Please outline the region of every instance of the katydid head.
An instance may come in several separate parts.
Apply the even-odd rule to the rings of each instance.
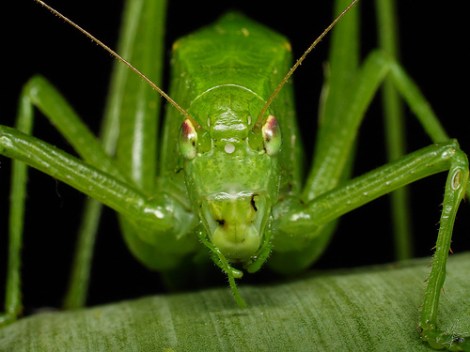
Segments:
[[[232,110],[226,109],[219,112],[219,116],[214,121],[225,121],[224,124],[210,124],[206,130],[195,128],[189,118],[183,122],[180,138],[180,151],[185,160],[185,172],[187,188],[190,198],[203,226],[206,238],[228,261],[245,265],[252,263],[265,248],[269,245],[265,234],[271,214],[271,209],[277,200],[279,184],[279,174],[276,155],[281,146],[280,130],[275,117],[270,116],[257,135],[251,130],[252,119],[247,115],[241,115]]]

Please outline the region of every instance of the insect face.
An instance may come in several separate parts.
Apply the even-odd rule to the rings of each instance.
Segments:
[[[265,230],[271,214],[271,209],[277,198],[279,185],[279,175],[276,154],[281,145],[279,129],[274,117],[269,117],[261,130],[253,131],[253,120],[248,112],[234,109],[225,109],[216,116],[212,116],[207,129],[196,129],[188,119],[183,122],[180,138],[180,149],[182,156],[186,158],[185,167],[186,184],[193,206],[199,217],[209,240],[231,262],[246,263],[252,261],[263,247]]]

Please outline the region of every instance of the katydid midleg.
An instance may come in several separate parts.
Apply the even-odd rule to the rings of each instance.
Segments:
[[[206,148],[221,148],[217,155],[219,155],[225,159],[226,157],[231,158],[239,157],[238,151],[242,150],[241,145],[241,141],[247,141],[247,147],[252,148],[263,154],[263,160],[267,160],[266,156],[274,156],[279,152],[282,157],[283,161],[280,161],[280,167],[283,173],[287,178],[281,179],[281,188],[273,191],[275,181],[271,180],[268,186],[274,195],[267,197],[264,195],[268,193],[266,190],[261,190],[261,185],[255,185],[253,189],[239,190],[236,186],[232,186],[237,183],[234,180],[230,181],[232,189],[210,191],[212,196],[208,197],[207,194],[197,194],[191,193],[193,189],[189,189],[190,198],[193,202],[193,205],[187,205],[187,201],[181,199],[181,196],[176,196],[174,195],[184,193],[181,189],[183,181],[174,185],[166,180],[161,181],[157,186],[164,188],[171,196],[169,200],[172,206],[177,206],[178,202],[182,202],[189,210],[185,211],[190,214],[188,218],[185,218],[185,215],[181,215],[181,220],[177,223],[181,222],[182,225],[188,225],[191,232],[197,232],[201,234],[200,240],[208,245],[211,249],[213,253],[218,253],[217,250],[224,248],[222,252],[218,256],[215,261],[230,275],[238,276],[238,273],[231,270],[228,263],[231,259],[232,262],[242,262],[242,264],[249,264],[248,267],[253,261],[255,264],[255,268],[263,264],[264,260],[263,256],[267,256],[270,252],[271,242],[272,242],[272,257],[267,264],[270,264],[279,271],[293,271],[307,266],[314,260],[316,255],[320,254],[323,250],[322,246],[316,247],[316,253],[312,251],[308,251],[305,255],[312,255],[313,258],[303,259],[297,255],[294,256],[295,259],[302,259],[297,262],[298,268],[293,265],[289,268],[289,263],[292,264],[292,259],[286,260],[282,258],[282,252],[292,250],[297,246],[305,248],[303,244],[296,243],[292,239],[283,238],[282,232],[292,234],[296,231],[300,233],[305,233],[305,229],[311,231],[314,226],[319,226],[313,221],[309,220],[305,221],[304,219],[311,216],[308,211],[304,209],[297,213],[290,214],[289,212],[295,207],[296,202],[295,197],[287,201],[284,199],[289,199],[295,192],[300,193],[300,183],[297,179],[301,175],[288,176],[292,173],[301,173],[295,170],[298,166],[294,164],[289,156],[294,154],[289,154],[288,144],[286,144],[286,136],[291,136],[292,134],[296,134],[295,127],[291,127],[295,131],[289,131],[285,130],[285,117],[280,117],[286,114],[282,114],[284,107],[282,108],[278,106],[282,100],[290,101],[285,95],[291,94],[287,87],[282,91],[282,95],[275,100],[269,111],[276,119],[282,131],[281,135],[282,137],[275,133],[276,125],[273,118],[262,117],[258,119],[255,112],[249,111],[250,119],[245,115],[244,120],[239,121],[238,126],[249,125],[241,129],[248,133],[261,132],[261,138],[258,134],[258,137],[250,135],[249,136],[241,135],[232,136],[222,135],[218,136],[218,141],[222,140],[224,142],[219,145],[216,143],[212,146],[210,141],[203,141],[209,137],[204,134],[203,130],[210,130],[211,128],[217,131],[218,124],[217,120],[211,121],[210,125],[205,121],[201,120],[201,117],[197,116],[198,110],[195,106],[191,107],[191,99],[187,94],[194,93],[199,93],[195,91],[188,91],[181,95],[181,89],[177,89],[172,95],[177,98],[177,102],[186,107],[191,114],[195,114],[196,116],[192,116],[195,120],[195,122],[188,123],[183,121],[179,115],[174,115],[174,111],[170,109],[170,114],[173,114],[173,118],[169,121],[179,121],[174,123],[178,127],[172,126],[170,131],[165,135],[166,141],[162,148],[171,148],[176,143],[170,143],[179,137],[175,134],[177,130],[179,130],[182,123],[184,127],[183,139],[187,138],[180,143],[183,148],[180,149],[184,151],[188,160],[196,160],[195,156]],[[361,189],[360,193],[355,193],[346,187],[341,189],[340,193],[333,193],[323,196],[322,201],[312,203],[312,207],[315,207],[315,214],[323,214],[317,217],[321,219],[323,215],[325,220],[326,219],[330,220],[328,212],[323,211],[325,206],[332,206],[336,209],[340,208],[335,202],[335,198],[344,197],[344,201],[343,204],[349,205],[344,209],[341,212],[350,210],[359,204],[352,204],[355,202],[352,199],[355,195],[360,194],[364,197],[364,202],[368,201],[374,197],[373,193],[376,191],[380,192],[377,195],[384,193],[388,193],[391,189],[399,185],[410,182],[414,180],[412,177],[408,178],[403,181],[401,180],[399,175],[394,175],[393,172],[400,170],[397,164],[394,168],[388,168],[384,174],[380,174],[382,177],[391,176],[391,178],[383,181],[385,185],[380,185],[372,189],[369,188],[374,179],[366,179],[367,182],[364,182],[364,189]],[[238,247],[234,247],[232,242],[227,245],[222,241],[217,240],[210,246],[210,240],[214,241],[214,237],[218,237],[218,232],[225,227],[230,229],[233,225],[229,223],[239,216],[234,209],[236,204],[239,204],[234,199],[234,193],[240,195],[241,200],[240,206],[243,214],[251,214],[249,220],[247,220],[250,224],[243,224],[243,226],[247,232],[252,234],[252,237],[256,237],[258,233],[263,236],[265,232],[270,232],[266,229],[272,229],[272,241],[267,241],[266,237],[262,237],[258,242],[255,241],[253,247],[256,249],[252,250],[251,248],[245,249]],[[134,192],[134,187],[139,188],[140,181],[137,182],[138,186],[128,187],[120,187],[129,182],[128,178],[142,177],[134,175],[141,173],[142,170],[134,171],[134,168],[125,167],[125,169],[132,170],[128,172],[127,176],[121,176],[120,171],[116,170],[112,163],[108,166],[104,165],[105,163],[100,159],[93,161],[93,152],[100,148],[95,148],[91,153],[87,152],[78,152],[84,154],[88,153],[89,157],[84,157],[88,163],[92,164],[100,168],[110,174],[120,181],[106,187],[101,191],[105,192],[106,190],[119,188],[126,194],[136,193],[139,198],[139,192],[149,192],[149,188],[143,188],[143,191]],[[206,87],[205,89],[214,93],[218,93],[225,89],[229,89],[233,88],[238,89],[243,93],[253,91],[257,94],[254,95],[262,97],[251,100],[247,98],[243,98],[250,102],[249,106],[255,110],[259,110],[262,105],[262,101],[267,98],[274,87],[276,79],[280,79],[282,76],[282,72],[277,72],[277,78],[274,74],[271,78],[273,81],[269,81],[265,84],[271,88],[259,92],[254,88],[243,86],[243,84],[248,85],[248,83],[238,82],[238,78],[228,76],[235,81],[232,83],[223,82],[224,86],[222,90],[212,90]],[[160,248],[159,258],[167,256],[166,261],[161,261],[155,264],[152,258],[146,257],[148,253],[146,249],[138,246],[138,244],[134,243],[133,251],[142,261],[147,262],[147,265],[166,268],[173,265],[172,261],[179,262],[181,258],[177,257],[179,250],[184,251],[187,249],[193,251],[193,246],[195,246],[195,236],[194,238],[184,246],[178,247],[176,252],[169,255],[173,250],[169,248]],[[129,211],[138,219],[139,205],[140,204],[122,203],[122,199],[114,200],[116,199],[108,200],[114,196],[109,194],[110,198],[104,199],[103,193],[99,194],[89,190],[89,184],[83,182],[86,181],[80,181],[74,184],[74,186],[91,195],[101,200],[105,203],[124,213]],[[176,178],[181,177],[182,173],[181,168],[185,166],[184,164],[190,165],[191,161],[181,162],[181,165],[174,165],[170,164],[175,160],[175,153],[179,152],[177,150],[172,150],[170,155],[167,154],[163,159],[169,161],[161,166],[162,169],[167,168],[164,172],[168,175],[172,172],[178,171],[178,176],[173,176]],[[5,128],[3,130],[4,154],[19,158],[20,159],[25,157],[14,153],[21,153],[20,149],[13,147],[13,152],[11,148],[11,140],[8,134],[12,131]],[[451,175],[451,189],[459,191],[463,186],[460,186],[460,183],[465,184],[465,173],[459,169],[455,169]],[[245,30],[239,32],[244,36],[251,39],[251,38],[256,37],[257,29],[254,27],[252,28],[249,22],[242,22],[243,24],[237,22],[237,26],[242,28]],[[308,203],[310,198],[317,199],[317,196],[323,192],[321,188],[319,191],[315,190],[316,186],[312,183],[311,189],[303,194],[303,201]],[[415,174],[419,177],[422,177],[428,174],[440,171],[444,171],[449,165],[442,165],[438,163],[434,169],[423,169],[422,174],[416,170]],[[197,177],[192,177],[188,170],[186,170],[186,184],[191,184],[191,186],[197,186],[198,181],[204,181],[204,175]],[[231,174],[237,172],[245,166],[245,158],[244,162],[237,164],[235,168],[231,170],[230,168],[220,170],[221,173],[225,173],[228,178],[233,176]],[[455,149],[455,146],[451,145],[452,146],[439,147],[445,149],[440,149],[437,147],[426,155],[432,156],[434,152],[438,152],[443,153],[440,155],[448,155],[448,148]],[[197,231],[192,228],[192,222],[197,220],[191,220],[198,217],[202,220],[204,226],[201,227],[202,230]],[[186,43],[183,41],[176,45],[176,51],[180,50],[183,52],[187,47],[189,51],[193,43]],[[73,184],[75,181],[66,180],[67,176],[66,174],[56,174],[52,171],[47,171],[59,179]],[[155,226],[158,228],[171,228],[172,224],[165,220],[165,214],[161,217],[163,217],[162,223]],[[286,48],[286,43],[283,38],[273,42],[273,47]],[[144,215],[141,220],[135,220],[141,224],[138,224],[145,228],[147,226],[151,228],[155,225],[149,224]],[[267,135],[273,133],[274,133],[274,146],[269,146]],[[205,199],[202,205],[203,211],[201,212],[197,210],[198,206],[195,205],[200,198]],[[275,150],[278,148],[276,139],[283,138],[282,147],[280,151]],[[227,203],[223,203],[220,191],[225,193],[225,198],[231,199]],[[376,56],[377,61],[380,69],[380,60],[385,63],[387,59],[379,56]],[[232,93],[223,91],[226,100],[227,98],[230,102]],[[204,96],[201,91],[198,96],[192,98],[193,102],[198,100],[201,101],[200,97]],[[161,208],[157,207],[153,207],[153,213],[159,215]],[[144,176],[148,178],[142,181],[144,185],[149,182],[149,178],[153,183],[153,178],[149,176]],[[261,213],[261,211],[268,209],[263,217],[256,219],[260,216],[254,213]],[[439,139],[442,135],[440,130],[434,134],[435,139]],[[267,168],[268,171],[265,170],[254,170],[262,173],[259,175],[265,175],[271,168]],[[285,63],[284,66],[280,65],[278,70],[285,70],[289,66]],[[292,219],[294,218],[298,219],[294,222],[290,223],[291,222],[285,223],[285,219]],[[331,175],[323,179],[333,180],[333,184],[336,182]],[[331,185],[322,186],[328,189],[336,187],[336,185]],[[292,114],[291,107],[284,112],[287,114]],[[204,171],[210,171],[211,167],[203,166]],[[180,233],[185,233],[189,229],[182,228]],[[331,215],[331,220],[340,214],[339,213]],[[268,133],[263,136],[262,131],[268,129]],[[320,153],[324,152],[328,149],[321,147]],[[83,179],[89,178],[91,176],[85,173]],[[191,137],[196,134],[198,135],[197,141]],[[196,150],[192,150],[193,147],[192,142],[197,146]],[[411,164],[410,162],[403,164],[405,168]],[[263,261],[257,261],[255,257],[261,257]],[[207,181],[216,183],[214,179],[207,179]],[[274,209],[274,213],[270,213],[271,205]],[[237,300],[241,303],[242,298],[237,296]],[[132,61],[139,67],[137,60],[132,60]],[[216,203],[210,203],[210,200],[216,199]],[[232,278],[232,285],[235,292],[236,292],[233,281],[233,276]],[[267,37],[263,38],[262,42],[267,42]],[[325,116],[324,119],[327,119],[328,113],[324,112]],[[27,160],[27,162],[34,164],[33,160]],[[350,133],[349,135],[353,139],[354,133]],[[259,126],[255,126],[257,121],[260,121]],[[370,67],[374,71],[373,62]],[[363,184],[355,183],[356,187]],[[250,170],[249,169],[244,173],[253,172]],[[236,98],[240,95],[233,93]],[[253,230],[250,226],[258,227]],[[466,166],[462,166],[462,170],[467,168]],[[201,247],[207,252],[208,252],[207,248]],[[223,163],[222,159],[220,159],[219,164]],[[246,20],[241,20],[237,19],[236,21],[248,21]],[[282,61],[287,61],[287,59],[279,59]],[[411,159],[415,164],[416,159]],[[287,51],[283,55],[289,55]],[[278,198],[284,200],[278,202]],[[229,258],[224,260],[223,256],[227,257]],[[215,85],[219,85],[222,83],[215,83]],[[348,101],[344,97],[343,101]],[[428,117],[426,121],[431,121]],[[333,137],[328,136],[328,140]],[[339,139],[339,137],[337,136],[333,138]],[[267,161],[262,161],[262,163],[267,163]],[[150,209],[146,205],[145,209]],[[280,191],[281,196],[277,195]],[[236,52],[230,54],[236,55]],[[182,74],[188,74],[183,71]],[[192,81],[188,80],[187,82],[191,83]],[[315,245],[311,244],[309,245],[312,247]],[[131,241],[128,236],[127,240]],[[237,127],[234,123],[233,127]],[[221,132],[225,133],[228,131],[223,131]],[[425,163],[429,163],[432,161],[428,161]],[[171,170],[167,167],[171,166]],[[340,169],[339,173],[343,173]],[[122,194],[118,196],[122,198]],[[237,61],[236,56],[234,61]],[[266,127],[263,130],[262,126]],[[240,130],[237,130],[240,135]],[[257,174],[252,174],[257,177]],[[252,222],[256,225],[251,225]],[[246,88],[240,88],[240,86],[244,87]],[[294,103],[287,103],[292,105]],[[297,160],[297,153],[295,157]],[[173,178],[169,176],[168,179]],[[148,264],[150,260],[152,263]],[[223,96],[221,100],[224,100]],[[164,127],[169,129],[170,127]],[[375,174],[376,177],[379,174]],[[151,187],[155,187],[152,184]],[[349,200],[350,204],[347,204]],[[148,241],[148,238],[144,239]],[[254,48],[252,51],[255,52]],[[197,103],[193,104],[196,106]],[[120,167],[123,168],[122,164]],[[153,170],[150,175],[154,172]],[[171,126],[171,124],[166,125]],[[324,237],[326,242],[326,237]],[[187,99],[190,99],[188,102]]]

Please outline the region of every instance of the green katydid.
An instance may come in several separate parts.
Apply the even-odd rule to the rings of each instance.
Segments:
[[[154,248],[155,241],[150,234],[131,235],[128,223],[122,222],[133,253],[149,266],[163,270],[171,268],[198,247],[196,232],[204,245],[202,250],[211,252],[214,260],[229,277],[236,300],[241,304],[242,298],[238,295],[234,279],[242,274],[229,263],[239,264],[249,271],[256,271],[271,256],[267,263],[282,272],[299,270],[309,265],[323,250],[329,235],[311,235],[313,228],[322,226],[345,212],[416,179],[451,168],[447,195],[458,193],[457,199],[449,211],[453,214],[457,209],[466,181],[468,167],[464,156],[453,142],[423,149],[396,163],[343,187],[336,189],[338,182],[346,177],[348,155],[341,153],[335,164],[343,163],[342,167],[333,167],[326,176],[309,179],[309,186],[301,193],[300,171],[294,162],[299,153],[291,150],[288,143],[297,132],[295,126],[286,126],[289,120],[281,116],[293,114],[289,88],[284,88],[268,109],[268,115],[257,115],[287,68],[290,54],[285,40],[272,34],[245,19],[226,17],[222,26],[222,31],[232,32],[237,41],[243,38],[255,39],[259,34],[260,45],[274,41],[263,51],[277,51],[281,53],[280,62],[268,80],[258,84],[267,85],[269,89],[253,88],[257,85],[229,76],[234,82],[209,83],[219,88],[206,87],[199,91],[192,87],[199,85],[197,79],[175,80],[174,85],[189,85],[190,89],[184,92],[179,88],[173,88],[172,97],[187,110],[188,118],[171,109],[165,127],[163,148],[171,149],[163,154],[161,169],[164,176],[156,185],[167,192],[160,200],[157,196],[149,202],[146,197],[155,188],[153,172],[145,176],[143,169],[125,167],[136,171],[125,174],[117,167],[101,153],[99,145],[91,138],[74,145],[86,162],[105,172],[83,168],[80,175],[73,171],[79,165],[65,157],[56,168],[60,168],[70,161],[69,169],[55,171],[45,166],[44,162],[53,152],[38,142],[34,144],[38,155],[47,158],[37,163],[12,143],[17,132],[2,127],[3,153],[40,169],[98,199],[122,213],[127,214],[137,228],[169,232],[168,245]],[[368,83],[370,77],[377,87],[388,69],[394,72],[404,91],[409,92],[406,77],[400,76],[402,70],[388,59],[378,54],[370,58],[366,71],[371,76],[364,78],[364,94],[357,97],[359,106],[368,104],[367,90],[372,95],[376,87]],[[199,52],[191,53],[194,43],[188,38],[176,44],[175,52],[182,57],[175,62],[183,67],[198,60]],[[423,120],[435,140],[447,140],[443,131],[431,115],[424,113]],[[225,108],[238,99],[246,102],[242,118]],[[206,111],[204,99],[215,100],[212,95],[227,104],[210,112]],[[39,79],[30,85],[33,92],[38,89],[50,90],[48,84]],[[326,147],[317,147],[320,154],[315,163],[330,159]],[[199,116],[217,116],[215,110],[223,110],[224,124],[217,120]],[[401,176],[405,170],[420,163],[427,166],[418,166],[414,175]],[[223,189],[224,183],[218,184],[220,173],[228,179],[231,187]],[[239,241],[236,228],[241,228],[249,237]],[[310,236],[318,236],[319,243],[312,242],[307,250],[305,246]],[[350,118],[358,124],[362,115],[360,106],[358,115],[351,113]],[[452,166],[440,160],[452,153]],[[63,155],[54,154],[54,158],[47,161],[49,167]],[[211,178],[205,178],[204,174],[213,169],[217,173]],[[328,109],[335,109],[326,103],[322,114],[329,116]],[[176,72],[176,76],[189,75],[185,68]],[[329,137],[322,136],[319,143],[329,143]],[[100,178],[98,183],[90,184],[86,179]],[[210,74],[197,70],[190,75],[199,73],[210,78]],[[231,160],[225,169],[218,167],[227,160]],[[262,61],[261,67],[269,67],[270,61]],[[146,247],[150,245],[158,253],[158,257]],[[310,231],[310,235],[296,242],[295,237],[302,237]],[[300,146],[294,142],[290,147],[297,150]],[[273,169],[271,179],[263,178]],[[213,30],[209,35],[210,41],[215,40]],[[443,258],[447,252],[443,249],[438,257]],[[435,300],[437,294],[430,293],[430,300]],[[280,170],[282,179],[274,173],[276,169]],[[202,52],[210,51],[211,42]],[[179,140],[178,148],[170,141]],[[80,134],[81,138],[88,133],[83,129]],[[181,151],[184,158],[174,158]],[[51,92],[43,98],[48,99],[55,93]],[[349,133],[349,139],[354,139],[355,133]],[[341,147],[351,151],[350,144]],[[207,154],[213,154],[201,164]],[[128,144],[117,148],[129,149]],[[80,180],[72,180],[72,173]],[[319,197],[326,190],[332,191]],[[183,185],[191,185],[186,191]],[[74,131],[62,132],[73,135]],[[379,179],[379,184],[373,185]]]

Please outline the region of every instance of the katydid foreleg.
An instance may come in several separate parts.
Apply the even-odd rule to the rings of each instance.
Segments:
[[[95,198],[99,198],[104,203],[118,208],[123,214],[127,214],[143,228],[142,215],[147,214],[153,219],[159,214],[166,219],[167,224],[159,228],[164,232],[171,232],[170,228],[178,224],[188,224],[188,221],[177,221],[166,213],[166,209],[178,207],[167,203],[164,197],[159,200],[153,199],[154,205],[150,205],[145,194],[135,189],[117,169],[103,151],[100,145],[57,92],[44,79],[36,78],[27,83],[22,98],[18,121],[18,129],[27,133],[31,133],[33,118],[33,104],[37,106],[44,112],[88,163],[96,166],[94,168],[82,163],[70,156],[13,129],[1,127],[2,154],[12,157],[15,161],[13,168],[13,191],[11,213],[11,246],[15,249],[10,251],[10,265],[8,271],[6,314],[4,318],[6,322],[14,320],[21,309],[19,289],[19,249],[21,245],[21,232],[23,220],[24,205],[25,168],[22,161],[72,185],[79,188],[84,192]],[[140,214],[134,217],[131,213]],[[135,203],[131,205],[133,198]]]
[[[306,264],[300,253],[309,247],[304,244],[309,242],[314,243],[317,235],[321,244],[322,238],[322,227],[327,223],[361,205],[380,196],[412,182],[439,172],[449,170],[446,185],[438,237],[430,275],[428,279],[419,324],[422,339],[435,348],[454,348],[458,350],[468,348],[468,339],[454,334],[439,332],[437,325],[437,316],[439,300],[444,283],[446,268],[446,263],[450,247],[453,226],[457,211],[468,185],[469,164],[466,156],[454,140],[446,143],[436,144],[410,154],[392,163],[386,165],[348,182],[341,187],[321,195],[305,206],[298,206],[303,210],[291,211],[280,214],[274,244],[275,248],[288,249],[285,253],[281,251],[274,253],[269,264],[280,271],[284,271],[294,263],[300,266]],[[283,241],[288,235],[297,237],[296,241]],[[306,259],[311,260],[310,254],[307,250]],[[317,233],[311,233],[312,229],[318,229]],[[289,252],[296,254],[291,257]]]

